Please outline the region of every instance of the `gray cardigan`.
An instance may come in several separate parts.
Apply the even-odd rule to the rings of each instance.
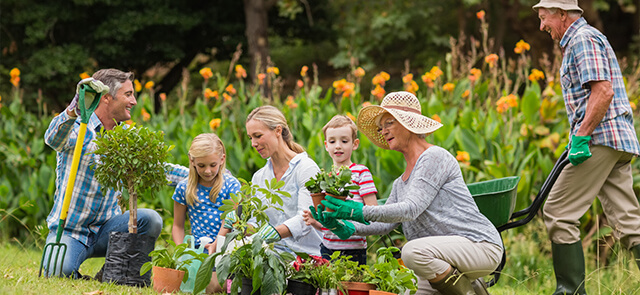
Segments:
[[[500,235],[495,227],[484,215],[480,213],[464,181],[458,162],[449,152],[439,146],[432,146],[423,152],[417,160],[416,164],[407,181],[403,181],[401,176],[395,180],[389,197],[385,205],[379,206],[364,206],[363,211],[364,218],[372,222],[369,226],[354,221],[357,235],[378,235],[388,233],[401,224],[406,238],[410,240],[431,236],[460,236],[465,237],[475,242],[485,241],[502,246],[502,241]]]

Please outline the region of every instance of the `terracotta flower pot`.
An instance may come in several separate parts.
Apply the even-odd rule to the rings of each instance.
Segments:
[[[398,294],[390,292],[375,290],[370,290],[369,293],[369,295],[398,295]]]
[[[323,201],[325,197],[325,193],[323,192],[319,192],[321,193],[311,193],[311,197],[315,208],[317,209],[318,207],[319,204],[320,206],[322,199]]]
[[[171,293],[180,291],[180,286],[184,277],[185,273],[184,271],[154,266],[152,267],[153,277],[153,289],[160,293]]]
[[[347,290],[348,295],[369,295],[370,290],[374,290],[376,289],[376,285],[374,284],[358,282],[344,281],[342,282],[341,282],[344,289]],[[339,295],[343,295],[342,292],[339,291]]]
[[[348,196],[338,196],[327,193],[326,194],[326,195],[331,196],[331,197],[345,201],[347,197]],[[329,212],[333,212],[335,211],[329,208],[326,208],[326,211]]]

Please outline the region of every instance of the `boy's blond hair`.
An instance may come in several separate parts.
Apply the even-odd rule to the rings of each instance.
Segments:
[[[348,117],[344,115],[335,115],[322,129],[323,134],[326,139],[326,130],[329,128],[338,128],[346,126],[350,127],[352,131],[352,140],[356,140],[357,139],[357,135],[358,129],[355,123]]]

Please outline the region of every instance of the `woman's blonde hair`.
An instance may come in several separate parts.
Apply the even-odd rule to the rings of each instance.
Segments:
[[[191,206],[199,201],[196,194],[199,180],[200,177],[195,166],[190,162],[195,158],[208,156],[214,153],[221,157],[227,154],[224,145],[219,137],[213,133],[203,133],[194,138],[189,149],[188,155],[190,163],[189,164],[189,173],[187,181],[186,194],[186,200],[188,205]],[[224,183],[224,174],[226,170],[226,158],[219,163],[219,168],[209,195],[209,199],[214,203]]]
[[[271,130],[275,130],[278,126],[282,126],[282,135],[283,139],[286,143],[289,148],[296,153],[301,153],[306,150],[299,144],[293,141],[293,136],[287,124],[286,119],[280,110],[272,106],[262,106],[253,110],[248,116],[246,122],[248,122],[251,120],[256,120],[262,122]]]

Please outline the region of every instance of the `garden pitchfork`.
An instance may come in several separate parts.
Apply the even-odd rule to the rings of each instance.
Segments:
[[[71,170],[70,172],[61,210],[59,222],[56,235],[56,242],[46,244],[44,248],[39,273],[41,277],[44,266],[45,259],[49,253],[46,265],[45,277],[56,274],[56,271],[62,273],[63,265],[67,249],[66,243],[61,243],[61,239],[74,187],[87,126],[92,113],[94,112],[98,105],[103,93],[98,93],[87,84],[81,84],[78,93],[78,105],[80,110],[81,120],[79,131],[73,154]],[[88,107],[85,103],[85,96],[87,92],[95,96]],[[52,257],[53,259],[53,269],[51,270]],[[60,261],[59,270],[58,268],[57,261]]]

